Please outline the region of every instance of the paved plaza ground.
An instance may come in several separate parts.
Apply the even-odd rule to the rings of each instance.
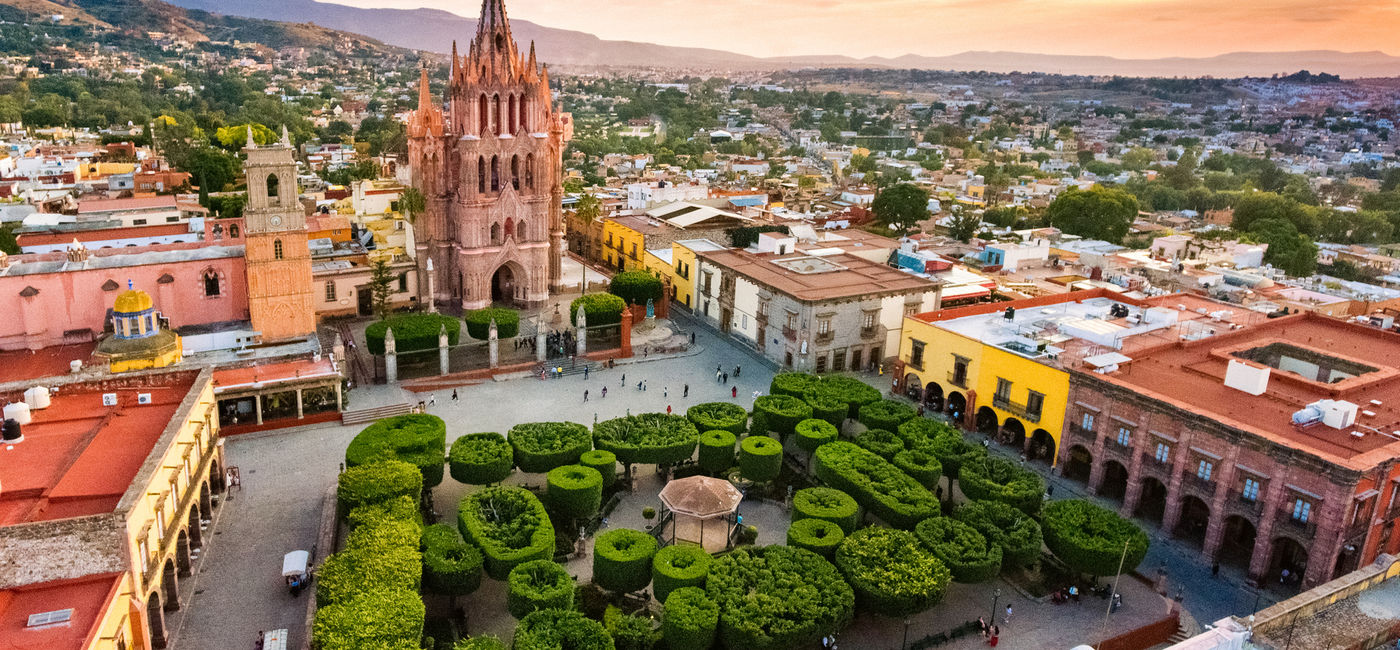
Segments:
[[[293,647],[300,647],[306,633],[303,622],[308,592],[294,599],[287,592],[279,573],[282,553],[314,546],[325,493],[333,485],[347,444],[363,427],[331,424],[239,436],[226,441],[228,464],[240,467],[244,484],[218,512],[211,541],[194,574],[181,585],[183,610],[168,615],[174,648],[193,650],[252,647],[258,631],[288,627]],[[750,409],[754,391],[766,392],[775,369],[749,351],[697,327],[697,346],[680,356],[634,360],[612,369],[555,380],[523,379],[487,382],[461,389],[459,402],[450,401],[450,391],[437,393],[429,412],[447,420],[449,441],[467,432],[488,431],[506,432],[515,424],[531,421],[570,420],[586,424],[631,413],[665,411],[668,404],[677,414],[700,402],[730,400],[730,385],[738,385],[738,403]],[[999,610],[1010,600],[1016,611],[1011,623],[1002,627],[1002,648],[1069,648],[1087,639],[1100,639],[1106,601],[1087,597],[1081,605],[1056,605],[1027,598],[1004,580],[982,585],[954,585],[943,604],[911,620],[910,641],[990,613],[993,589],[1001,589]],[[1198,620],[1213,621],[1228,613],[1244,613],[1254,599],[1230,580],[1211,580],[1208,566],[1175,542],[1159,540],[1154,529],[1154,543],[1142,571],[1165,563],[1171,580],[1187,586],[1186,607]],[[504,584],[487,579],[480,590],[460,603],[468,612],[469,632],[508,636],[515,623],[504,610]],[[1140,582],[1124,580],[1124,608],[1111,617],[1109,629],[1113,635],[1164,616],[1167,603]],[[644,528],[641,509],[660,505],[655,496],[661,485],[649,466],[641,466],[635,491],[625,496],[604,527]],[[841,648],[899,648],[904,622],[862,615],[841,637]],[[739,508],[745,522],[759,526],[759,544],[783,543],[790,514],[780,503],[747,500]],[[353,409],[411,399],[397,386],[357,387],[351,394]],[[456,503],[469,487],[447,479],[433,494],[440,521],[455,522]],[[591,555],[570,561],[566,567],[582,581],[590,579]],[[713,374],[717,365],[730,372],[739,364],[743,372],[729,384],[717,383]],[[543,476],[515,474],[510,483],[541,483]],[[1079,496],[1056,479],[1056,498]],[[942,647],[971,648],[982,641],[969,638]],[[886,390],[885,377],[869,375],[865,379]],[[446,605],[429,600],[430,612]],[[684,384],[690,384],[690,397],[682,397]],[[636,389],[637,381],[646,381],[646,391]],[[679,327],[692,325],[680,318]]]

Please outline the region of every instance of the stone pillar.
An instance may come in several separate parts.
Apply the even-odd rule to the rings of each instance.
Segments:
[[[429,257],[426,261],[427,287],[428,287],[427,296],[427,309],[429,313],[436,313],[435,286],[435,274],[433,260]],[[442,374],[446,374],[445,370]]]
[[[1126,486],[1123,503],[1119,513],[1126,517],[1131,517],[1139,502],[1142,490],[1142,480],[1141,469],[1144,453],[1135,447],[1130,447],[1132,458],[1128,467],[1128,482]]]
[[[335,360],[343,360],[346,358],[345,353],[346,352],[344,339],[341,334],[337,333],[332,349],[332,353]]]
[[[1098,494],[1102,486],[1104,471],[1106,465],[1105,452],[1106,441],[1104,436],[1095,432],[1095,437],[1091,451],[1091,463],[1088,487],[1091,494]]]
[[[547,359],[546,339],[546,333],[542,317],[536,317],[536,329],[535,344],[536,358],[538,362],[543,362]]]
[[[255,399],[255,410],[256,416],[255,420],[257,425],[261,425],[263,423],[262,410],[262,394],[254,395]]]
[[[1186,466],[1189,461],[1189,437],[1182,435],[1175,451],[1172,474],[1168,482],[1165,507],[1161,523],[1161,529],[1169,534],[1173,532],[1180,518],[1181,509],[1183,473],[1190,470]]]
[[[392,384],[397,382],[397,360],[396,345],[391,328],[386,331],[384,344],[385,348],[385,363],[386,383]]]
[[[631,341],[632,319],[631,308],[628,308],[623,311],[620,326],[620,350],[618,356],[621,358],[630,358],[633,354]]]
[[[1222,544],[1225,530],[1224,522],[1228,515],[1226,508],[1231,491],[1225,486],[1235,485],[1238,472],[1234,469],[1238,454],[1233,452],[1226,458],[1221,460],[1217,466],[1219,470],[1215,477],[1217,484],[1210,505],[1210,516],[1203,545],[1203,552],[1206,557],[1213,560],[1217,557],[1220,548]]]
[[[440,375],[445,375],[449,373],[449,359],[448,336],[445,329],[445,324],[440,329],[438,340],[439,354]]]
[[[587,331],[586,310],[581,303],[577,312],[576,325],[576,356],[581,358],[587,353]]]
[[[966,407],[963,416],[963,427],[968,430],[975,431],[977,427],[976,414],[978,407],[977,394],[976,390],[968,390],[965,395]],[[872,359],[871,361],[879,364],[879,360]]]
[[[498,367],[499,363],[498,334],[497,325],[493,317],[489,323],[488,344],[489,367],[494,368]]]
[[[337,412],[343,411],[343,403],[342,384],[338,379],[335,386],[337,405]]]
[[[302,419],[304,415],[303,389],[299,388],[296,390],[297,408],[297,415],[298,419]]]

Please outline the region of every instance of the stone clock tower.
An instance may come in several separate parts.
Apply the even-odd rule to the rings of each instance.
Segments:
[[[246,243],[245,254],[250,319],[253,329],[260,332],[264,341],[284,340],[305,336],[315,331],[315,323],[310,252],[303,208],[298,199],[294,151],[284,126],[281,143],[260,147],[254,145],[250,129],[247,145],[244,150],[246,157],[247,202],[244,210]]]

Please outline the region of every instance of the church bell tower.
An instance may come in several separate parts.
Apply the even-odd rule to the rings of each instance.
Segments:
[[[244,170],[247,184],[247,202],[244,210],[246,245],[245,250],[249,311],[253,329],[260,332],[264,341],[284,340],[306,336],[315,331],[315,322],[310,254],[303,208],[298,199],[294,150],[284,126],[281,141],[275,145],[256,146],[249,129]]]

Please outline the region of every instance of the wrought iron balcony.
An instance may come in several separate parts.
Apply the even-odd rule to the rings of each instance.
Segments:
[[[1026,405],[1021,403],[1014,402],[1004,396],[994,395],[993,400],[993,406],[1001,409],[1037,424],[1041,417],[1041,411],[1031,412]]]

